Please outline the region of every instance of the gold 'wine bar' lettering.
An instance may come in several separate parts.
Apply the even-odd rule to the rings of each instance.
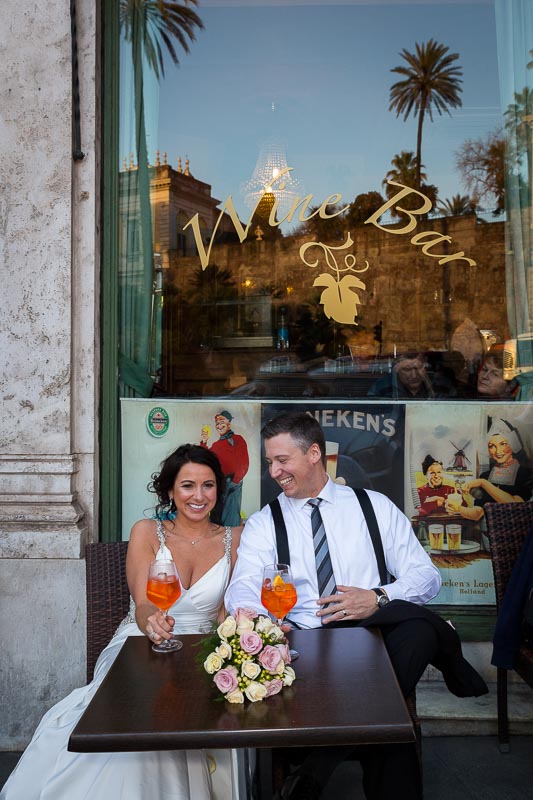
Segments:
[[[398,187],[399,191],[366,220],[364,224],[371,224],[389,234],[395,235],[408,234],[415,230],[418,224],[417,217],[428,214],[433,207],[430,199],[418,190],[393,181],[387,181],[389,185]],[[183,230],[191,226],[203,271],[208,266],[212,248],[219,225],[225,213],[229,216],[241,244],[246,238],[254,215],[262,199],[261,195],[251,213],[245,226],[241,222],[234,206],[232,197],[230,194],[223,203],[206,250],[202,238],[198,212],[183,226]],[[307,216],[305,214],[313,200],[313,194],[308,194],[302,198],[296,197],[286,215],[280,219],[276,219],[278,200],[276,199],[270,213],[268,224],[274,228],[285,222],[291,222],[298,209],[298,221],[305,222],[317,215],[323,219],[330,219],[343,213],[349,209],[349,205],[337,210],[333,213],[328,213],[328,206],[334,207],[342,201],[342,195],[337,193],[327,197],[316,210]],[[424,254],[429,257],[438,259],[439,265],[454,261],[465,261],[471,266],[477,265],[474,260],[465,256],[464,251],[448,255],[431,252],[430,248],[440,243],[451,243],[451,237],[432,231],[424,231],[413,236],[410,240],[413,245],[421,247]],[[378,220],[388,211],[393,209],[405,216],[408,221],[400,227],[382,226]],[[407,210],[399,204],[410,195],[418,195],[422,204],[416,209]],[[285,183],[280,180],[294,168],[285,167],[271,184],[279,183],[278,189],[284,189]],[[273,190],[271,185],[267,191]]]

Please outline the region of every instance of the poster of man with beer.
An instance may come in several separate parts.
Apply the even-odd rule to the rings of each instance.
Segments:
[[[416,411],[411,407],[406,408],[406,461],[405,506],[419,540],[441,572],[443,584],[436,602],[440,604],[493,604],[495,600],[490,554],[483,539],[474,497],[469,490],[479,473],[479,450],[482,445],[483,415],[481,406],[458,406],[447,404],[438,409],[417,406]]]

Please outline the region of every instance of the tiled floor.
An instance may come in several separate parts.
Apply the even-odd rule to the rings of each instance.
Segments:
[[[423,740],[423,753],[425,796],[428,800],[531,800],[533,781],[533,736],[511,736],[511,751],[505,754],[500,753],[496,737],[489,736],[448,737],[428,737]],[[354,762],[342,764],[336,771],[323,795],[323,800],[363,800],[359,765]],[[20,753],[0,752],[0,787],[4,783],[19,758]],[[54,800],[70,800],[65,797]]]

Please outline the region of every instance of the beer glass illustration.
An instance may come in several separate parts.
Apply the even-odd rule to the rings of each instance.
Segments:
[[[446,533],[448,548],[448,550],[460,550],[461,546],[461,525],[457,524],[447,524],[446,527]]]
[[[444,547],[444,525],[440,524],[430,524],[428,528],[429,536],[429,542],[432,549],[442,550]]]
[[[333,481],[335,481],[337,474],[337,468],[339,444],[337,442],[325,441],[326,451],[326,471]]]

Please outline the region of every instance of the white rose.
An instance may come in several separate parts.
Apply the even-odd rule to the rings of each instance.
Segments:
[[[251,660],[244,660],[241,667],[241,671],[243,675],[253,680],[258,677],[261,672],[261,668],[258,664]]]
[[[275,625],[270,618],[264,616],[260,616],[256,622],[255,626],[255,630],[259,633],[269,634],[269,633]]]
[[[254,630],[254,621],[245,616],[241,615],[241,619],[236,629],[237,634],[240,635],[249,631]]]
[[[223,641],[220,646],[216,648],[215,652],[224,660],[230,659],[232,654],[232,649],[230,645],[225,641]]]
[[[236,622],[234,618],[230,615],[221,623],[217,629],[217,632],[220,638],[226,640],[234,635],[236,631]]]
[[[213,652],[205,659],[204,664],[204,669],[210,674],[217,672],[221,669],[222,665],[222,658],[217,653]]]
[[[262,684],[256,681],[252,681],[245,690],[246,697],[252,702],[260,701],[264,699],[267,693],[266,687]]]
[[[280,641],[284,639],[285,635],[279,626],[273,625],[269,632],[269,638],[274,642]]]
[[[275,674],[282,676],[284,672],[285,668],[285,664],[283,660],[281,659],[275,671]]]
[[[225,695],[225,699],[229,702],[235,704],[240,704],[244,703],[244,697],[243,692],[238,689]]]
[[[291,686],[296,677],[294,669],[290,666],[286,666],[283,673],[282,678],[284,686]]]

